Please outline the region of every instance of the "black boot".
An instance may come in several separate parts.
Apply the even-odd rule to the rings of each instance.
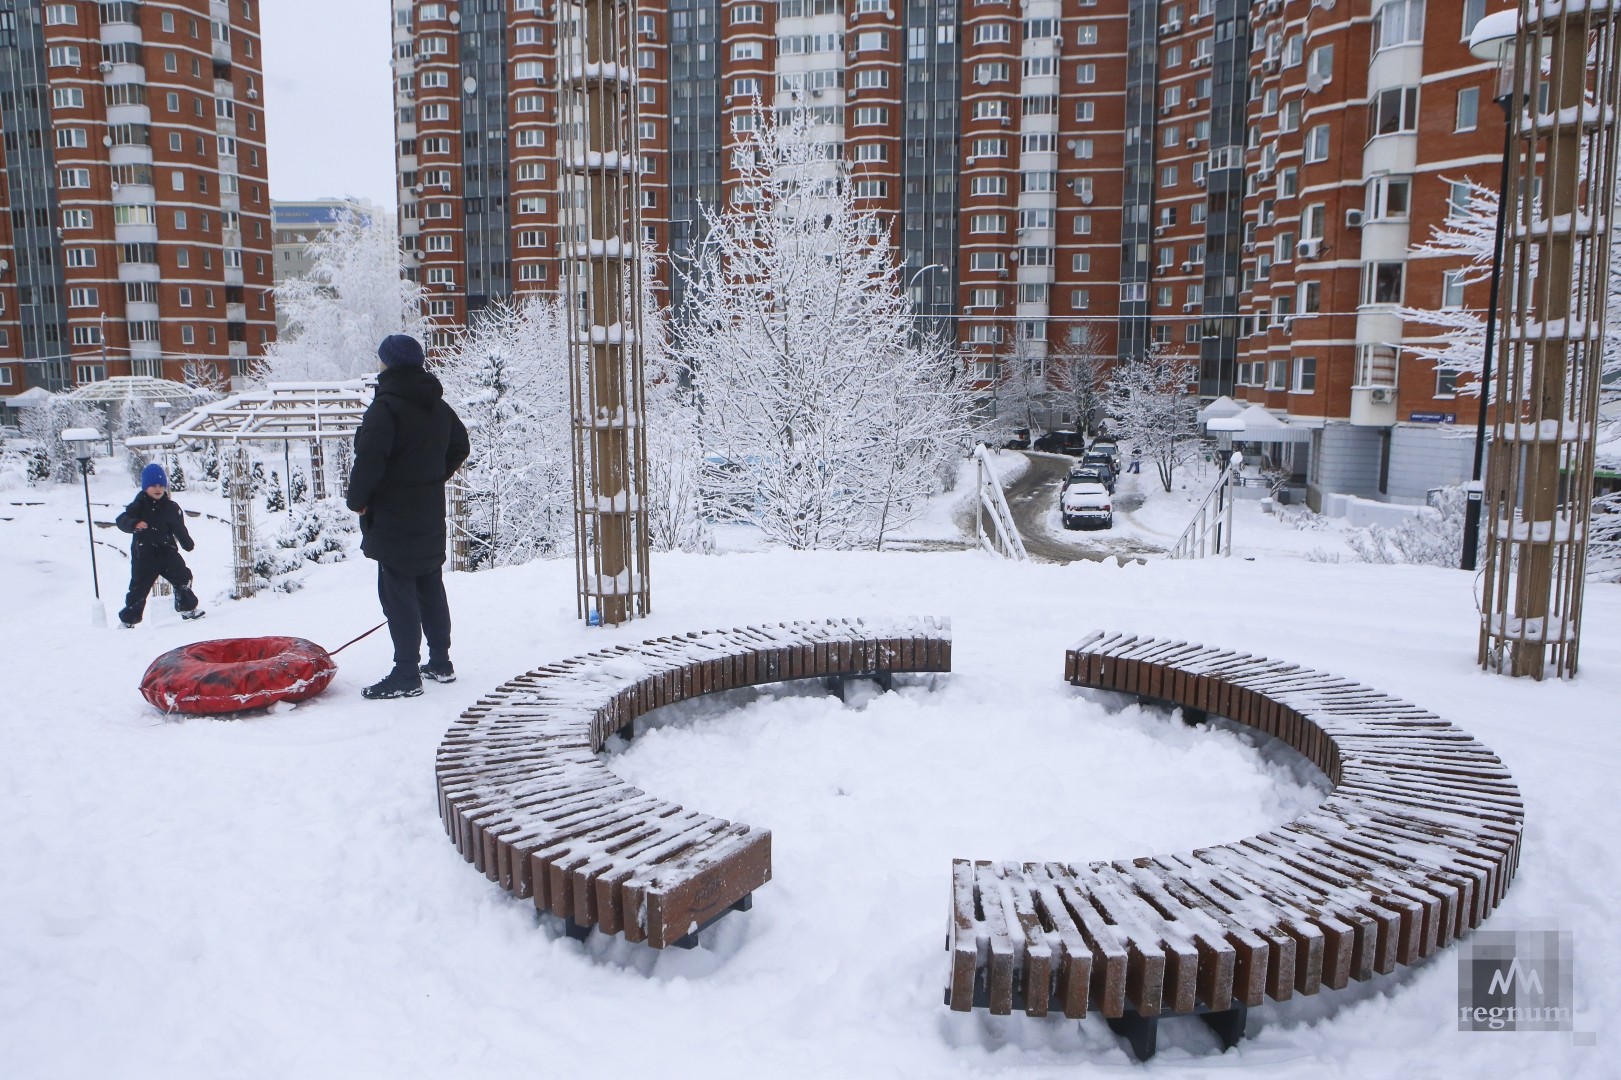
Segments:
[[[367,699],[388,699],[420,696],[423,690],[420,678],[415,671],[396,669],[383,679],[362,690],[362,696]]]
[[[441,683],[450,683],[456,681],[456,675],[453,664],[446,658],[439,660],[430,659],[428,663],[420,665],[419,672],[421,678]]]

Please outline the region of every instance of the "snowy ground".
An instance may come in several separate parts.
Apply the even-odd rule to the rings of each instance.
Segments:
[[[1556,926],[1576,935],[1576,1029],[1598,1034],[1595,1048],[1559,1034],[1459,1034],[1455,953],[1371,984],[1251,1011],[1249,1040],[1224,1056],[1195,1021],[1165,1022],[1151,1075],[1188,1077],[1233,1068],[1258,1077],[1615,1077],[1607,1016],[1621,1005],[1621,942],[1610,914],[1621,874],[1614,830],[1615,701],[1621,694],[1621,588],[1590,588],[1580,679],[1537,685],[1478,672],[1470,578],[1460,572],[1266,557],[1200,562],[1010,564],[976,552],[658,556],[653,565],[655,616],[624,631],[588,630],[575,622],[571,564],[553,562],[450,579],[460,681],[406,702],[363,702],[357,690],[388,667],[382,633],[349,649],[332,689],[304,707],[234,721],[164,721],[134,691],[154,655],[195,638],[294,632],[333,647],[378,621],[370,563],[313,568],[304,591],[226,602],[227,526],[194,518],[204,624],[185,624],[155,603],[137,631],[91,629],[81,494],[67,487],[0,492],[0,573],[8,608],[0,636],[10,675],[0,720],[0,1075],[7,1077],[407,1077],[550,1076],[1019,1078],[1138,1073],[1104,1022],[955,1015],[941,1007],[950,858],[1105,858],[1223,842],[1287,818],[1319,795],[1290,754],[1065,687],[1061,652],[1088,627],[1114,627],[1240,646],[1336,671],[1441,710],[1499,752],[1520,783],[1529,807],[1523,865],[1493,928]],[[605,643],[764,619],[863,614],[948,614],[954,621],[956,671],[847,705],[792,686],[684,706],[612,763],[646,789],[774,830],[775,874],[750,913],[727,917],[694,952],[661,954],[598,935],[579,945],[462,862],[437,821],[432,774],[434,748],[456,713],[520,670]],[[134,486],[107,468],[94,498],[121,506]],[[122,594],[128,562],[103,551],[103,593]],[[208,498],[188,493],[181,504],[218,513]]]

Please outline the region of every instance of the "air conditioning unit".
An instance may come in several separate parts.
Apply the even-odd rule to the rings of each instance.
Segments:
[[[1272,173],[1270,169],[1264,168],[1257,171],[1256,176],[1257,180],[1264,182],[1270,180]]]
[[[1196,149],[1199,141],[1195,138],[1191,138],[1185,141],[1188,149]]]
[[[1269,226],[1273,224],[1275,220],[1275,213],[1272,211],[1268,211],[1260,216],[1260,225]]]
[[[249,100],[257,100],[258,96],[258,90],[251,88],[246,91]]]
[[[1319,252],[1319,241],[1310,239],[1299,241],[1296,246],[1296,252],[1299,257],[1304,258],[1315,258]]]
[[[1242,251],[1246,254],[1253,254],[1256,249],[1256,244],[1252,242],[1247,242],[1242,245]]]
[[[1160,24],[1159,29],[1159,33],[1162,35],[1169,35],[1172,31],[1169,24],[1166,24]]]
[[[1346,227],[1359,229],[1363,226],[1364,214],[1362,210],[1353,208],[1346,211],[1345,216],[1345,223]]]
[[[1154,234],[1156,237],[1163,236],[1167,229],[1167,225],[1162,224],[1155,227]]]
[[[1205,14],[1206,13],[1196,10],[1191,13],[1188,20],[1190,25],[1195,25],[1199,23]]]
[[[1180,267],[1182,272],[1187,273],[1192,272],[1195,266],[1194,262],[1188,261],[1181,263]]]
[[[1374,404],[1390,404],[1395,402],[1395,389],[1390,387],[1375,387],[1370,390],[1369,397],[1370,402]]]
[[[1195,309],[1196,305],[1190,302],[1181,306],[1184,313],[1191,312]]]
[[[1170,116],[1173,110],[1173,106],[1167,104],[1161,106],[1160,114],[1163,116]]]
[[[403,92],[405,98],[412,99],[416,96],[414,88],[407,87]]]
[[[1263,71],[1270,72],[1277,72],[1279,65],[1279,60],[1275,57],[1267,57],[1262,64]]]
[[[1196,97],[1192,97],[1187,100],[1187,104],[1190,110],[1199,108],[1200,103],[1200,99]]]
[[[1201,175],[1193,177],[1193,183],[1198,187],[1204,187],[1206,184],[1206,177]]]
[[[1179,32],[1182,28],[1182,23],[1178,20],[1172,20],[1167,24],[1168,30],[1171,33]]]
[[[1007,116],[1002,116],[1000,119],[1001,126],[1008,127],[1006,126],[1011,126],[1011,118]]]

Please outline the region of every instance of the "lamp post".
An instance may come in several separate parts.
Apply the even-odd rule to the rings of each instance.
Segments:
[[[1486,322],[1471,481],[1468,486],[1460,568],[1467,571],[1476,570],[1479,548],[1479,529],[1484,498],[1483,468],[1486,439],[1487,413],[1497,332],[1504,236],[1509,198],[1510,163],[1512,151],[1512,114],[1515,85],[1515,45],[1518,28],[1518,14],[1513,9],[1483,16],[1471,33],[1469,49],[1476,58],[1497,63],[1497,84],[1494,99],[1503,111],[1504,133],[1499,190],[1490,275],[1488,310]]]
[[[88,480],[89,464],[94,452],[94,445],[100,442],[101,434],[93,428],[70,428],[62,431],[60,437],[72,447],[79,466],[84,488],[87,532],[89,541],[94,597],[91,615],[93,625],[103,628],[106,624],[105,610],[99,594],[99,577],[94,546],[94,524],[92,519]]]

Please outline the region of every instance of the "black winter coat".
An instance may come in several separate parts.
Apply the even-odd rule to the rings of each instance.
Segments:
[[[153,500],[143,489],[116,519],[116,526],[123,532],[133,534],[132,553],[136,555],[178,545],[189,553],[195,545],[186,526],[184,512],[170,497]],[[138,530],[136,525],[145,521],[147,528]]]
[[[362,552],[400,574],[422,574],[444,564],[446,545],[446,520],[444,485],[471,452],[466,428],[451,407],[443,401],[443,389],[437,378],[420,366],[406,364],[387,368],[379,375],[375,396],[355,437],[355,457],[346,498],[349,509],[361,514]]]

